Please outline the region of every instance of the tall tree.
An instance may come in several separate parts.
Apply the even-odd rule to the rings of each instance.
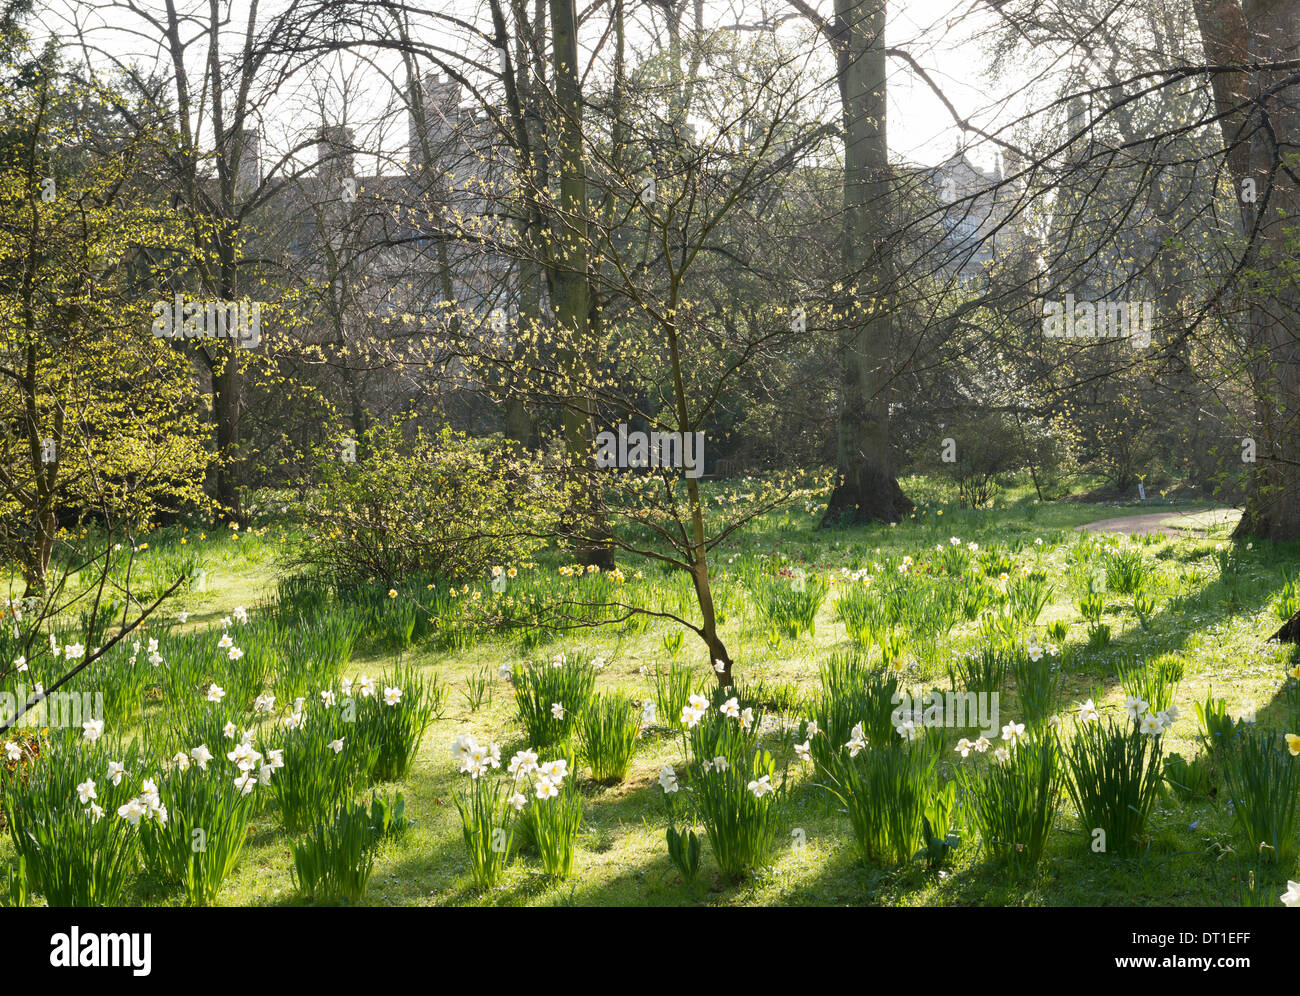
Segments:
[[[792,0],[793,6],[813,23],[833,50],[837,72],[843,140],[843,211],[841,221],[841,299],[835,302],[840,331],[838,345],[839,382],[836,449],[837,480],[822,524],[898,521],[914,507],[903,493],[894,474],[891,446],[888,389],[891,382],[895,316],[886,298],[894,288],[893,260],[886,237],[891,221],[891,176],[888,155],[887,126],[886,32],[887,10],[884,0],[835,0],[833,19],[828,20],[802,0]]]

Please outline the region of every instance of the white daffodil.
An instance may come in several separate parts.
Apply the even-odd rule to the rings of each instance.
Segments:
[[[660,768],[658,782],[664,793],[667,794],[678,792],[679,788],[676,775],[672,766],[666,765]]]
[[[868,743],[865,737],[862,724],[858,723],[852,728],[849,741],[844,745],[849,749],[851,757],[856,757],[861,750],[865,749]]]
[[[138,826],[140,819],[146,815],[148,811],[139,799],[132,799],[118,808],[117,813],[118,816],[127,820],[133,827]]]
[[[557,783],[562,781],[568,776],[567,764],[567,760],[561,758],[549,761],[543,762],[539,764],[537,769],[542,777]]]

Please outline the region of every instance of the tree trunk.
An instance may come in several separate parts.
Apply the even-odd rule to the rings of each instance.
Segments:
[[[822,525],[881,521],[896,522],[915,506],[901,491],[893,472],[887,395],[893,324],[891,308],[879,306],[878,298],[893,290],[888,250],[877,240],[889,227],[890,174],[888,161],[886,111],[885,3],[881,0],[835,0],[835,32],[844,132],[844,212],[841,255],[848,298],[843,309],[844,328],[839,339],[840,385],[836,454],[838,477]]]
[[[1271,640],[1295,644],[1300,643],[1300,612],[1297,612],[1272,635]]]
[[[552,61],[559,184],[559,212],[552,229],[552,303],[557,326],[565,339],[563,371],[568,383],[561,388],[565,394],[562,421],[567,461],[577,480],[594,465],[594,403],[586,391],[587,336],[590,307],[588,210],[581,95],[577,66],[577,22],[574,0],[550,0],[549,8],[552,31]],[[597,540],[601,530],[599,509],[588,501],[589,489],[577,488],[577,500],[587,506],[577,510],[581,522],[593,524],[588,540],[574,552],[581,562],[612,569],[613,553]]]
[[[1258,71],[1250,89],[1263,102],[1256,115],[1267,115],[1267,126],[1258,119],[1251,138],[1250,167],[1258,187],[1259,235],[1253,261],[1266,275],[1249,289],[1252,300],[1247,335],[1256,394],[1258,464],[1252,475],[1245,512],[1234,534],[1281,541],[1300,539],[1300,374],[1300,289],[1283,271],[1282,261],[1293,257],[1300,243],[1300,186],[1295,179],[1300,167],[1295,144],[1300,137],[1300,85],[1293,83],[1265,96],[1267,90],[1291,75],[1290,70]],[[1247,0],[1242,4],[1253,64],[1278,62],[1300,58],[1300,0]],[[1285,168],[1278,167],[1278,154],[1289,160]]]

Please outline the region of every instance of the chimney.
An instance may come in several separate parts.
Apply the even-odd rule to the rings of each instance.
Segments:
[[[1024,165],[1022,158],[1018,152],[1014,150],[1009,149],[1004,152],[1003,158],[1004,166],[1004,175],[1007,179],[1013,177],[1021,171]]]
[[[262,178],[260,155],[260,132],[256,129],[243,129],[239,140],[238,157],[238,165],[235,188],[237,197],[249,197],[261,186]]]
[[[353,130],[346,126],[335,125],[322,127],[317,138],[317,174],[339,177],[351,177],[355,175],[354,166],[354,155],[355,151]]]
[[[426,143],[430,156],[435,157],[443,149],[456,131],[461,97],[461,86],[454,79],[441,77],[439,73],[431,71],[426,73],[418,87],[413,82],[409,106],[409,131],[410,161],[414,167],[424,162]]]
[[[1072,137],[1085,129],[1089,123],[1088,114],[1088,105],[1082,97],[1075,96],[1070,99],[1068,105],[1068,137]]]

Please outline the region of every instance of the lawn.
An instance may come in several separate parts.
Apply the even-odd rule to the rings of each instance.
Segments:
[[[931,636],[908,630],[896,666],[902,686],[948,689],[951,664],[989,645],[989,624],[1015,579],[1037,571],[1047,594],[1039,615],[1015,634],[1048,653],[1062,732],[1075,727],[1079,705],[1090,698],[1104,717],[1125,713],[1121,668],[1178,663],[1184,672],[1173,699],[1181,714],[1159,737],[1159,750],[1191,760],[1206,754],[1194,705],[1221,696],[1231,717],[1253,717],[1256,728],[1294,732],[1300,721],[1291,649],[1266,640],[1279,624],[1286,579],[1296,566],[1296,551],[1261,544],[1233,547],[1227,537],[1233,514],[1198,503],[1038,503],[1016,496],[979,512],[933,502],[899,525],[819,530],[817,507],[770,514],[715,557],[717,600],[725,616],[721,631],[744,695],[764,709],[759,743],[772,754],[779,792],[770,864],[739,876],[722,875],[705,841],[700,876],[689,884],[668,857],[668,801],[658,779],[665,765],[686,778],[685,733],[675,717],[661,715],[638,736],[629,772],[619,784],[599,785],[577,764],[582,815],[571,875],[547,876],[530,848],[514,855],[494,888],[474,888],[455,798],[470,782],[449,750],[461,735],[499,743],[503,760],[530,746],[517,716],[514,689],[500,667],[555,658],[597,662],[596,691],[622,691],[638,702],[654,698],[654,669],[688,665],[698,686],[713,683],[701,643],[674,623],[646,617],[559,634],[475,623],[494,600],[549,596],[610,581],[559,574],[572,559],[552,548],[496,590],[486,579],[444,602],[439,619],[461,618],[461,629],[413,627],[408,643],[401,621],[426,586],[369,593],[369,631],[360,631],[339,675],[398,681],[398,667],[434,683],[442,700],[403,779],[373,786],[382,795],[401,791],[412,827],[379,843],[364,903],[372,905],[1235,905],[1274,904],[1294,866],[1263,865],[1235,828],[1218,764],[1207,764],[1207,783],[1191,793],[1163,784],[1139,839],[1124,853],[1098,853],[1067,792],[1060,794],[1041,861],[1013,874],[985,847],[960,794],[950,827],[961,840],[939,870],[914,860],[899,869],[861,861],[848,818],[815,766],[794,753],[826,660],[856,653],[874,669],[884,665],[871,637],[852,639],[835,603],[855,586],[867,590],[890,574],[909,575],[909,598],[920,598],[930,583],[957,591],[984,585],[992,602]],[[247,656],[282,593],[294,591],[279,561],[297,539],[294,524],[270,518],[240,532],[221,525],[159,528],[139,555],[141,567],[191,562],[194,581],[164,606],[144,637],[162,633],[164,647],[217,642],[227,630]],[[215,896],[217,905],[292,905],[307,901],[292,879],[292,842],[277,805],[259,791],[242,854]],[[204,683],[167,684],[167,660],[141,683],[141,696],[109,713],[107,737],[161,736],[171,721],[169,696],[189,694],[201,710]],[[792,636],[763,611],[756,577],[800,587],[823,577],[828,585],[811,630]],[[683,578],[643,564],[623,563],[619,596],[636,604],[689,612],[691,593]],[[1179,535],[1086,534],[1074,528],[1092,521],[1165,511],[1177,519]],[[185,896],[154,875],[132,875],[127,903],[178,906]],[[277,703],[257,722],[269,729],[289,713],[292,682],[285,663],[267,681]],[[1000,723],[1023,721],[1022,695],[1010,678],[1000,687]],[[968,763],[953,749],[963,730],[942,728],[941,779]],[[1101,590],[1101,619],[1090,625],[1079,609],[1091,583]],[[1123,572],[1106,574],[1112,559],[1138,570],[1136,590],[1122,594]],[[312,607],[319,614],[347,613],[349,600],[337,597]],[[101,689],[122,669],[113,667],[85,687]],[[1140,593],[1155,605],[1140,619],[1133,604]],[[0,865],[15,857],[7,835],[0,845]],[[242,606],[251,620],[224,622]],[[963,567],[950,576],[944,566],[959,556]],[[314,701],[319,684],[300,691]],[[1088,633],[1108,626],[1108,640]]]

